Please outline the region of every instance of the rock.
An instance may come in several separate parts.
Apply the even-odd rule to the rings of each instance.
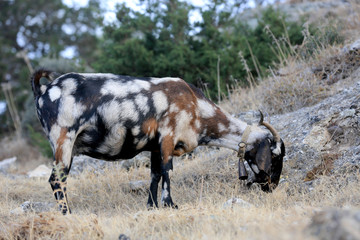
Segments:
[[[330,135],[326,128],[318,126],[314,126],[311,130],[309,134],[307,135],[303,141],[303,143],[308,145],[318,150],[319,151],[323,150],[326,144],[330,139],[331,136]]]
[[[70,172],[71,175],[78,175],[85,171],[91,171],[95,173],[104,173],[104,169],[107,167],[113,167],[115,163],[113,162],[109,162],[89,157],[84,155],[82,155],[74,157]]]
[[[106,161],[93,158],[83,155],[78,156],[74,157],[73,163],[70,171],[72,175],[78,175],[85,171],[91,171],[97,173],[104,174],[104,169],[109,168],[116,168],[128,170],[131,168],[143,166],[148,167],[150,166],[150,153],[145,152],[139,154],[133,158],[128,160],[110,161]]]
[[[14,157],[6,159],[5,159],[1,161],[0,162],[0,172],[1,172],[5,173],[8,169],[9,168],[16,162],[17,158],[18,157]]]
[[[235,207],[248,208],[252,207],[253,205],[239,198],[232,198],[230,199],[224,203],[223,208],[231,208]]]
[[[342,240],[344,239],[349,240],[353,240],[360,239],[360,210],[352,210],[334,209],[329,209],[317,213],[312,217],[312,221],[306,230],[312,235],[317,237],[319,239],[328,240],[326,239],[338,240]]]
[[[356,112],[355,109],[347,109],[341,112],[341,116],[344,118],[349,117],[354,117]]]
[[[55,208],[56,204],[52,202],[51,203],[43,202],[34,202],[26,201],[19,207],[15,209],[10,212],[12,214],[21,214],[31,212],[39,213],[44,212],[50,212],[48,211],[54,210],[55,212]]]
[[[45,165],[43,164],[41,165],[40,165],[35,169],[31,171],[30,171],[27,173],[28,177],[48,177],[52,174],[51,173],[52,170]]]
[[[124,160],[119,163],[119,166],[123,169],[128,170],[131,168],[137,168],[141,166],[150,167],[150,153],[148,152],[144,152],[139,154],[133,158],[128,160]]]

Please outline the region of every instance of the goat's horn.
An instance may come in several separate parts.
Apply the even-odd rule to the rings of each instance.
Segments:
[[[280,144],[281,140],[279,133],[268,123],[263,121],[264,119],[263,114],[259,109],[260,114],[260,118],[259,125],[262,125],[266,127],[272,134],[275,142],[279,142]]]

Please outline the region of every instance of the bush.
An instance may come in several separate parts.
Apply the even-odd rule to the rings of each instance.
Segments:
[[[239,82],[247,84],[246,77],[248,73],[239,57],[239,51],[248,63],[249,70],[255,78],[266,74],[266,69],[280,61],[274,42],[280,40],[280,46],[282,54],[287,54],[291,45],[296,44],[301,44],[303,40],[302,29],[303,22],[291,22],[287,20],[285,14],[270,7],[264,11],[258,21],[259,25],[254,29],[242,23],[234,17],[230,10],[222,9],[216,1],[207,9],[201,11],[203,21],[195,24],[193,28],[189,22],[189,6],[179,1],[172,1],[173,6],[166,6],[165,11],[162,5],[155,4],[151,13],[141,13],[133,11],[121,5],[118,10],[119,22],[110,26],[106,26],[104,30],[104,38],[101,46],[102,52],[93,66],[98,72],[110,72],[125,75],[156,77],[167,76],[181,77],[185,80],[199,86],[202,82],[206,86],[211,98],[216,99],[218,91],[217,86],[218,75],[217,64],[220,59],[220,89],[224,94],[228,88]],[[121,12],[125,12],[127,17],[121,17]],[[195,27],[198,29],[196,33],[192,32]]]
[[[27,130],[28,136],[30,139],[30,143],[38,148],[42,155],[46,157],[51,158],[53,157],[53,153],[48,140],[47,139],[43,134],[34,130],[32,126],[28,125],[27,126]]]

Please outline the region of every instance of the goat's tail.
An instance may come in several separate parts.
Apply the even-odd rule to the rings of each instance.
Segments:
[[[34,97],[36,97],[40,95],[41,93],[41,89],[40,91],[41,85],[40,80],[41,78],[45,78],[49,81],[52,81],[53,79],[52,75],[52,71],[47,70],[43,69],[39,69],[34,72],[31,78],[31,83],[33,94],[34,92]]]

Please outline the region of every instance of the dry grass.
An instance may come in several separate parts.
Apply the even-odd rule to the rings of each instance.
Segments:
[[[128,182],[134,180],[149,180],[150,170],[142,166],[129,172],[109,169],[102,176],[87,172],[76,178],[70,176],[68,183],[69,200],[73,213],[68,216],[62,216],[57,211],[42,214],[30,213],[15,216],[9,212],[26,200],[50,202],[54,200],[46,179],[11,179],[0,177],[0,238],[7,239],[117,239],[121,233],[135,239],[287,239],[291,238],[298,239],[310,238],[306,234],[306,227],[310,222],[312,215],[323,207],[339,207],[360,208],[359,175],[349,178],[349,173],[340,173],[330,176],[324,176],[318,179],[312,190],[304,191],[303,176],[293,176],[291,180],[284,181],[272,194],[265,193],[255,187],[248,189],[237,180],[235,154],[226,150],[221,150],[208,160],[205,153],[193,159],[176,160],[175,170],[172,174],[172,194],[175,201],[181,208],[177,210],[162,208],[151,211],[146,210],[147,188],[136,192],[129,191]],[[238,197],[252,204],[252,207],[224,207],[224,202],[233,197]],[[286,167],[283,174],[288,175]]]
[[[29,171],[32,170],[41,164],[49,162],[49,160],[42,156],[40,152],[26,141],[26,139],[19,139],[15,137],[8,137],[4,138],[0,140],[0,161],[8,158],[17,157],[16,164],[6,171],[15,174],[25,174]]]
[[[291,158],[284,167],[282,181],[272,194],[267,194],[255,187],[249,189],[237,179],[237,160],[234,153],[226,150],[221,150],[209,157],[210,152],[203,152],[193,159],[176,160],[174,170],[171,174],[173,199],[179,206],[178,210],[163,208],[151,211],[146,210],[147,187],[135,192],[130,190],[128,182],[136,180],[149,180],[151,171],[143,166],[129,171],[108,169],[102,175],[86,172],[75,178],[69,174],[68,183],[69,203],[73,213],[67,216],[62,216],[56,211],[41,213],[12,214],[11,211],[26,201],[43,202],[55,202],[47,178],[39,179],[17,178],[13,179],[0,175],[0,239],[118,239],[119,234],[124,234],[133,239],[291,239],[312,239],[307,233],[307,228],[314,213],[326,207],[360,209],[360,178],[358,171],[343,169],[330,175],[317,173],[318,178],[308,183],[304,183],[304,173],[299,171],[298,175],[293,175],[294,171],[290,171]],[[347,56],[341,54],[341,46],[323,48],[314,54],[311,59],[303,60],[298,54],[286,59],[286,66],[280,66],[278,71],[272,71],[270,77],[255,85],[253,79],[249,78],[253,85],[251,89],[238,88],[234,89],[230,99],[220,104],[228,111],[235,114],[245,110],[261,108],[270,113],[280,113],[290,111],[316,103],[333,92],[336,84],[326,82],[329,78],[338,77],[336,69],[347,61]],[[29,161],[29,159],[39,159],[39,155],[21,141],[2,140],[1,144],[0,159],[17,155],[21,164],[38,165],[40,161]],[[359,35],[359,4],[354,2],[352,15],[343,31],[350,32],[355,36]],[[251,207],[234,206],[225,208],[223,203],[235,196],[251,203]],[[13,173],[22,173],[17,168]],[[334,60],[333,56],[337,56],[340,61]]]
[[[274,69],[269,69],[269,77],[261,80],[260,82],[256,81],[248,69],[247,64],[244,59],[239,59],[244,65],[244,69],[248,72],[247,81],[251,87],[244,87],[238,86],[234,88],[228,98],[220,103],[221,107],[234,114],[245,111],[256,109],[261,109],[271,114],[280,114],[293,111],[308,106],[315,104],[332,94],[340,87],[344,87],[344,83],[338,84],[334,84],[347,78],[352,75],[354,71],[360,67],[360,49],[356,52],[343,52],[344,45],[330,46],[325,42],[314,42],[314,36],[311,36],[305,28],[304,31],[305,40],[301,46],[292,46],[287,39],[274,39],[274,51],[281,63]],[[330,24],[334,26],[333,30],[323,27],[322,34],[325,36],[338,34],[344,37],[346,43],[350,43],[359,38],[360,34],[359,28],[360,24],[360,1],[351,1],[339,9],[332,9],[336,21],[331,20],[327,21],[322,18],[315,21],[325,24]],[[290,50],[285,54],[280,46],[290,46]],[[273,36],[270,30],[266,29],[269,35]]]
[[[352,76],[360,66],[360,50],[349,52],[342,52],[342,46],[332,46],[315,53],[312,59],[302,59],[298,56],[292,56],[287,59],[287,65],[280,68],[278,71],[270,70],[271,76],[256,84],[254,80],[249,80],[254,84],[249,88],[236,87],[228,99],[219,104],[230,113],[235,113],[256,109],[262,109],[271,114],[280,114],[293,111],[304,107],[313,105],[334,93],[339,87],[343,88],[349,80],[348,78]]]

